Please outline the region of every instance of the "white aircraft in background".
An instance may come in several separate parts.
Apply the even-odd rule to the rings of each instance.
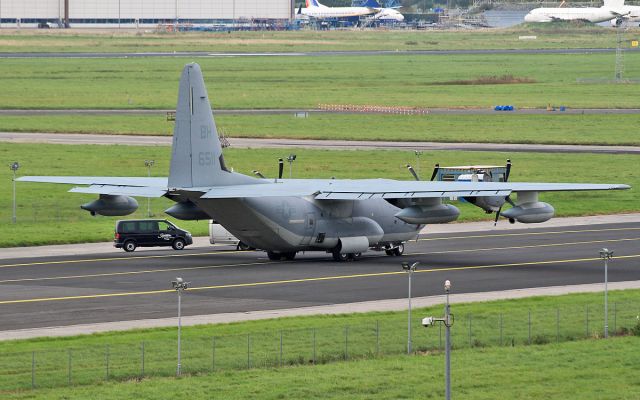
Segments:
[[[630,6],[624,5],[624,0],[622,0],[614,3],[620,3],[610,7],[613,9],[613,10],[622,15],[621,17],[617,17],[611,20],[611,26],[620,26],[624,22],[636,22],[640,21],[640,6]]]
[[[629,11],[624,11],[624,0],[605,0],[603,7],[593,7],[571,8],[558,7],[554,8],[538,8],[534,9],[527,14],[524,19],[527,22],[541,22],[564,21],[584,21],[596,23],[621,19],[629,15]]]
[[[320,3],[316,0],[306,0],[306,8],[299,7],[298,14],[318,19],[333,18],[355,17],[374,14],[374,19],[385,20],[403,21],[404,17],[401,13],[394,9],[381,7],[375,0],[368,0],[362,6],[356,7],[328,7]]]

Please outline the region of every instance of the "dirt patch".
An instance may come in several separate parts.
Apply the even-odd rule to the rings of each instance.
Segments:
[[[457,80],[441,82],[436,82],[432,84],[439,85],[482,85],[505,84],[515,84],[532,83],[536,83],[536,80],[531,78],[525,77],[516,77],[512,75],[504,75],[500,76],[482,76],[474,79],[464,80]]]

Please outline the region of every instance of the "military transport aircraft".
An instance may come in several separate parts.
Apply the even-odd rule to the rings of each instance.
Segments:
[[[629,189],[627,185],[617,184],[407,181],[384,179],[260,179],[233,172],[226,167],[200,65],[193,63],[185,66],[180,79],[169,178],[127,177],[71,177],[25,176],[20,181],[86,185],[72,188],[70,192],[99,194],[99,199],[81,207],[95,214],[110,216],[127,215],[137,210],[137,202],[133,197],[167,197],[176,202],[166,213],[180,219],[214,219],[244,243],[255,248],[265,250],[271,260],[293,259],[299,251],[324,251],[332,254],[336,261],[355,259],[368,249],[384,251],[389,255],[402,255],[405,241],[415,239],[425,224],[450,222],[458,219],[459,211],[454,205],[442,203],[444,199],[454,197],[461,198],[489,212],[499,213],[506,202],[513,206],[500,214],[512,222],[537,223],[549,220],[555,214],[552,206],[538,200],[538,193],[552,191],[610,190]],[[513,192],[517,195],[515,202],[509,197]]]

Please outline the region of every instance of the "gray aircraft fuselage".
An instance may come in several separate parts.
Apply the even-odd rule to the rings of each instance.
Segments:
[[[244,243],[256,248],[282,252],[314,250],[329,250],[336,247],[340,238],[359,236],[367,238],[370,246],[399,243],[415,238],[423,225],[408,224],[393,216],[401,210],[383,199],[376,199],[352,201],[317,201],[312,198],[300,197],[245,198],[237,199],[201,199],[194,196],[191,201],[222,225]]]

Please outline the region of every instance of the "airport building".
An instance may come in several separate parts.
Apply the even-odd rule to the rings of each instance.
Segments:
[[[53,26],[65,27],[117,26],[126,27],[155,26],[163,24],[206,25],[225,23],[255,22],[260,23],[286,23],[293,20],[295,7],[292,0],[0,0],[0,27],[40,27]]]

